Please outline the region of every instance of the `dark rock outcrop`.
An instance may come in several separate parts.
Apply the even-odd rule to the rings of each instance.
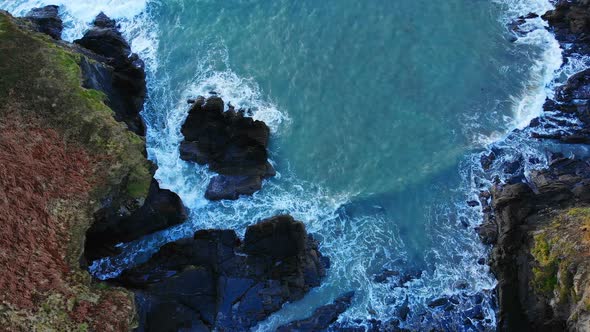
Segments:
[[[496,228],[497,240],[492,252],[490,264],[499,282],[497,290],[500,308],[499,317],[499,329],[511,331],[535,331],[564,330],[569,318],[568,302],[556,305],[551,296],[545,296],[533,287],[534,273],[537,264],[531,255],[536,244],[534,237],[536,233],[544,229],[557,212],[572,207],[590,204],[590,166],[587,161],[561,158],[555,161],[545,170],[532,172],[530,184],[521,183],[497,185],[492,189],[494,218],[485,228]]]
[[[544,105],[544,115],[533,120],[530,125],[533,137],[537,138],[558,140],[565,143],[580,144],[590,144],[590,115],[589,111],[590,89],[587,85],[590,81],[590,70],[585,70],[570,77],[564,85],[558,88],[554,99],[548,99]],[[569,57],[577,57],[590,54],[590,3],[586,0],[558,0],[555,5],[555,9],[544,14],[543,18],[549,23],[549,27],[562,47],[565,62],[569,61]]]
[[[88,262],[101,257],[110,256],[121,252],[115,247],[118,243],[133,241],[143,236],[169,227],[184,222],[187,218],[187,212],[180,198],[174,193],[168,190],[160,188],[157,180],[153,180],[148,194],[142,207],[116,210],[109,208],[99,210],[95,215],[95,222],[87,232],[85,246],[85,257]]]
[[[146,79],[143,61],[135,54],[131,52],[130,46],[119,30],[114,20],[101,13],[96,18],[91,29],[80,39],[73,42],[92,52],[85,52],[87,56],[96,61],[90,61],[83,59],[81,66],[84,78],[84,87],[101,91],[105,93],[107,97],[106,103],[115,113],[115,120],[126,123],[130,130],[141,136],[145,135],[145,125],[140,115],[146,96]]]
[[[200,97],[194,101],[187,118],[182,127],[182,133],[185,139],[180,145],[180,155],[183,160],[192,161],[202,165],[208,164],[210,169],[220,175],[213,178],[207,189],[206,198],[211,200],[236,199],[241,195],[247,195],[252,194],[260,189],[262,184],[262,179],[276,175],[275,171],[268,161],[268,154],[267,149],[270,131],[264,122],[254,120],[243,115],[243,112],[230,109],[224,113],[224,101],[215,95],[207,99]]]
[[[117,279],[118,283],[138,290],[140,307],[140,325],[147,331],[175,331],[182,328],[204,331],[214,330],[245,331],[281,308],[284,303],[300,299],[313,287],[317,287],[325,273],[326,259],[319,253],[316,241],[306,233],[304,225],[289,216],[277,216],[249,227],[242,242],[233,230],[205,230],[196,232],[194,237],[167,244],[146,263],[126,271]],[[159,319],[164,312],[167,319]]]
[[[575,53],[584,54],[590,53],[590,41],[588,33],[590,32],[590,12],[588,9],[590,4],[588,0],[558,0],[555,5],[555,9],[547,12],[542,16],[549,24],[559,42],[568,46],[563,48],[567,54]]]
[[[556,93],[555,100],[547,100],[544,106],[544,111],[553,112],[558,116],[551,115],[538,119],[532,120],[539,123],[539,128],[535,128],[532,134],[533,137],[543,139],[554,139],[559,140],[565,143],[576,144],[586,144],[590,143],[590,68],[571,76],[565,84],[557,89]],[[559,130],[550,130],[558,126]],[[540,131],[536,129],[545,129]]]
[[[310,317],[302,320],[295,321],[277,328],[276,332],[296,332],[319,331],[325,330],[337,320],[339,316],[349,308],[352,302],[354,292],[349,292],[342,295],[333,302],[333,303],[317,308]]]
[[[485,220],[478,230],[484,242],[494,244],[489,263],[498,280],[499,323],[497,328],[502,331],[558,331],[569,330],[580,331],[590,329],[590,318],[587,312],[590,281],[587,277],[590,263],[577,253],[588,247],[583,225],[589,220],[590,211],[587,207],[590,202],[590,167],[587,159],[565,159],[561,153],[550,154],[550,163],[546,169],[534,171],[525,178],[523,168],[524,160],[504,164],[505,180],[503,184],[498,180],[492,189],[492,208],[485,212]],[[543,115],[533,120],[527,129],[533,138],[549,139],[568,144],[590,144],[590,70],[585,70],[570,77],[566,83],[557,89],[554,99],[545,101]],[[557,0],[554,9],[543,16],[562,47],[565,62],[572,56],[587,55],[590,51],[590,0]],[[482,157],[482,166],[487,170],[498,153]]]
[[[44,33],[48,35],[57,40],[60,40],[63,29],[64,28],[63,23],[59,15],[59,7],[54,5],[50,5],[40,8],[34,8],[26,15],[26,19],[32,22],[35,30],[39,32]]]

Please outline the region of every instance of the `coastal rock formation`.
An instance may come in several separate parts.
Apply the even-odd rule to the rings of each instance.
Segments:
[[[554,100],[547,100],[544,105],[544,111],[556,113],[559,117],[549,115],[540,119],[533,120],[532,126],[536,129],[531,135],[536,138],[551,139],[561,140],[561,142],[577,144],[582,143],[586,144],[590,143],[590,68],[571,76],[565,84],[557,89]]]
[[[146,95],[146,79],[143,62],[136,54],[131,52],[130,46],[119,30],[114,20],[101,13],[96,18],[93,23],[93,27],[80,39],[73,41],[92,53],[83,51],[86,56],[80,64],[83,71],[84,78],[83,87],[101,91],[107,96],[105,103],[115,112],[115,120],[126,123],[131,131],[141,136],[145,136],[145,125],[140,115],[143,108]]]
[[[306,319],[295,321],[277,328],[276,332],[295,332],[318,331],[322,331],[327,329],[338,319],[339,315],[346,311],[351,305],[354,292],[349,292],[342,295],[332,303],[318,308],[314,311],[313,315]]]
[[[590,30],[590,13],[588,9],[589,5],[588,0],[558,0],[555,4],[555,9],[544,14],[543,18],[548,22],[558,41],[563,44],[570,44],[564,48],[566,55],[574,53],[583,54],[590,54],[590,47],[588,37]]]
[[[37,31],[48,35],[57,40],[61,40],[61,36],[63,29],[63,23],[59,15],[59,7],[54,5],[50,5],[40,8],[35,8],[30,11],[26,16],[29,21],[33,22],[34,28]]]
[[[127,210],[114,211],[110,209],[104,209],[95,213],[95,221],[86,234],[85,251],[85,257],[88,262],[103,257],[121,253],[115,246],[119,243],[132,241],[141,237],[183,222],[187,219],[187,212],[180,198],[173,192],[160,188],[157,180],[152,180],[148,195],[141,207],[131,212]]]
[[[561,153],[552,153],[549,157],[549,164],[545,169],[532,171],[525,176],[524,167],[525,160],[501,161],[504,181],[496,180],[491,192],[491,209],[484,210],[484,224],[477,229],[485,243],[494,244],[489,263],[498,280],[499,323],[497,328],[502,331],[590,331],[590,261],[585,253],[589,251],[590,195],[590,161],[587,157],[566,159]],[[545,101],[543,114],[531,122],[525,133],[531,133],[532,138],[552,140],[557,143],[576,144],[590,144],[590,70],[585,70],[570,77],[564,85],[556,89],[555,97]],[[555,2],[555,9],[542,15],[564,50],[564,58],[590,54],[588,35],[590,28],[590,0],[560,0]],[[487,170],[495,161],[506,157],[500,149],[482,157],[482,166]],[[539,164],[534,160],[526,160],[529,165]]]
[[[133,295],[121,288],[99,287],[80,266],[86,231],[93,223],[95,213],[103,209],[114,211],[130,208],[130,214],[145,201],[152,178],[152,167],[143,154],[145,150],[145,141],[113,118],[113,111],[105,104],[106,96],[101,92],[83,87],[81,63],[89,60],[81,48],[36,32],[38,26],[28,18],[17,19],[0,10],[0,115],[0,247],[0,290],[0,326],[3,331],[50,331],[101,330],[122,331],[132,329],[135,312]],[[38,17],[47,10],[33,11]],[[54,6],[48,10],[56,13]]]
[[[498,290],[500,329],[512,331],[542,331],[567,329],[581,331],[590,328],[590,312],[585,308],[590,301],[590,277],[588,267],[590,263],[581,253],[589,248],[586,222],[590,222],[590,165],[587,160],[575,160],[562,158],[555,161],[545,170],[532,172],[530,183],[497,185],[492,189],[494,218],[490,225],[496,229],[497,239],[492,252],[490,264],[499,281]]]
[[[220,330],[231,331],[245,331],[281,308],[284,303],[300,299],[313,287],[319,286],[321,278],[325,275],[327,260],[319,253],[317,242],[306,233],[304,225],[286,214],[265,220],[247,228],[243,242],[233,230],[204,230],[196,232],[193,238],[185,239],[164,245],[148,262],[124,272],[116,281],[120,284],[137,289],[140,306],[140,326],[147,331],[175,331],[182,328],[200,331]]]
[[[267,149],[270,131],[264,122],[244,116],[243,112],[231,109],[224,112],[224,101],[215,95],[207,99],[200,97],[195,101],[182,128],[182,133],[185,139],[180,146],[180,155],[183,160],[192,161],[202,165],[208,164],[209,169],[219,174],[212,179],[205,194],[206,198],[211,200],[236,199],[241,195],[249,195],[261,189],[263,179],[275,175],[275,171],[268,161],[268,154]]]

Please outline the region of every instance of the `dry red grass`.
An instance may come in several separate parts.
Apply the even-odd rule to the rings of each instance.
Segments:
[[[32,308],[34,304],[33,297],[51,290],[65,290],[64,285],[69,268],[65,260],[68,240],[68,225],[53,218],[48,211],[48,205],[54,199],[86,199],[91,186],[92,166],[90,157],[81,148],[67,147],[60,135],[54,130],[41,127],[35,119],[24,121],[15,115],[10,115],[0,120],[0,265],[4,270],[0,279],[1,299],[20,308]]]

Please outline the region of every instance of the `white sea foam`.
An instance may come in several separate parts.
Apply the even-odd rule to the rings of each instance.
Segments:
[[[70,40],[81,37],[88,26],[99,13],[103,12],[112,18],[129,20],[138,15],[144,11],[148,2],[147,0],[120,1],[116,0],[12,0],[0,0],[0,8],[8,11],[17,16],[23,16],[32,8],[50,5],[58,5],[63,16],[65,29],[63,39]]]

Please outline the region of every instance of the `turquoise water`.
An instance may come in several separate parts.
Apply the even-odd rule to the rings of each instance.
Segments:
[[[495,323],[493,302],[488,293],[496,285],[486,266],[475,263],[488,253],[472,230],[481,220],[481,209],[466,207],[479,191],[477,153],[512,129],[526,123],[539,112],[554,70],[559,67],[559,51],[539,20],[531,23],[538,30],[514,43],[504,24],[512,17],[549,8],[548,1],[519,1],[453,0],[439,1],[265,0],[197,1],[190,0],[148,1],[117,1],[101,2],[57,1],[68,19],[66,38],[76,38],[99,10],[121,19],[124,31],[148,65],[149,97],[144,115],[148,125],[148,154],[160,166],[156,176],[163,186],[176,191],[191,210],[190,222],[124,246],[124,255],[94,263],[92,270],[98,278],[116,275],[120,269],[148,258],[160,245],[191,234],[201,228],[233,228],[242,233],[248,224],[277,213],[292,213],[321,241],[321,251],[333,261],[324,285],[296,303],[290,304],[259,327],[261,331],[310,314],[314,307],[328,303],[344,291],[357,290],[353,306],[340,320],[348,324],[364,324],[367,320],[395,318],[400,307],[406,301],[411,311],[405,325],[413,329],[434,326],[462,329],[460,312],[442,317],[424,304],[443,295],[484,293],[485,321],[473,329],[492,329]],[[215,91],[234,105],[253,109],[255,118],[266,121],[271,128],[271,160],[279,174],[265,183],[263,191],[235,202],[209,203],[202,196],[210,175],[206,168],[178,160],[179,129],[187,113],[186,98]],[[372,277],[383,270],[422,271],[421,277],[400,288],[393,279],[388,283],[375,283]],[[19,13],[46,1],[0,1],[0,7]],[[465,229],[459,220],[466,220],[471,225]],[[467,285],[465,289],[455,287],[459,282]]]

